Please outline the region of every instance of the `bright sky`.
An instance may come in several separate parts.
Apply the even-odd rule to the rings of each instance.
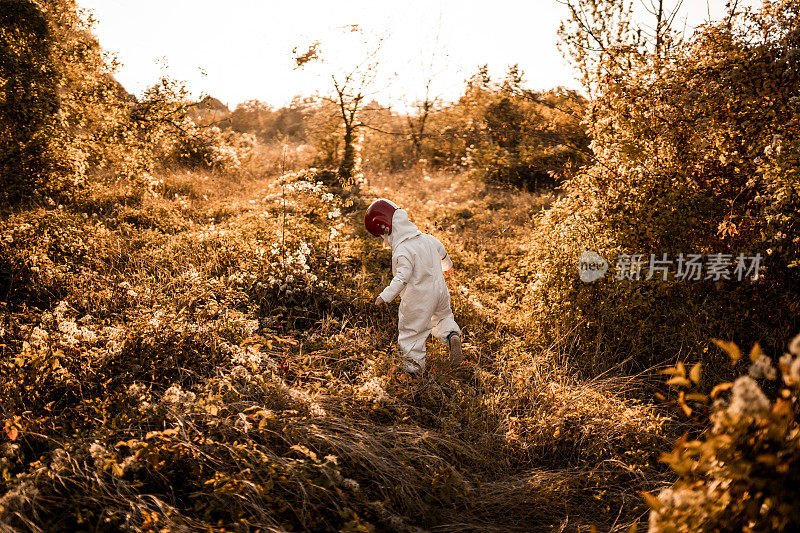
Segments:
[[[524,71],[528,87],[540,90],[560,85],[578,89],[573,73],[557,48],[557,28],[567,9],[557,0],[406,0],[399,2],[383,0],[230,0],[223,2],[208,0],[77,0],[82,7],[91,9],[98,20],[95,30],[102,46],[123,62],[116,78],[131,92],[138,94],[164,74],[185,81],[196,96],[210,94],[232,107],[241,102],[255,98],[276,106],[287,104],[293,96],[328,92],[331,84],[325,69],[354,62],[360,51],[344,44],[342,26],[356,24],[373,34],[386,35],[381,51],[383,77],[393,77],[392,84],[380,83],[378,99],[396,106],[420,96],[430,72],[434,72],[433,94],[450,100],[459,97],[465,79],[486,63],[494,74],[501,75],[509,64],[518,63]],[[681,18],[690,28],[724,13],[725,0],[685,0]],[[327,63],[293,71],[292,48],[320,39]]]

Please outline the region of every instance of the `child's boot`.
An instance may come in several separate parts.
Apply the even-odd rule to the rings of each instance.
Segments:
[[[463,357],[461,343],[461,337],[457,331],[452,331],[447,337],[450,354],[450,366],[457,366],[461,364],[463,360]]]

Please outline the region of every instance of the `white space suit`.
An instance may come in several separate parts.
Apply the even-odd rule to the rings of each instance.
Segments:
[[[421,232],[409,219],[406,210],[397,209],[392,216],[391,234],[383,238],[392,248],[392,282],[379,294],[382,300],[390,302],[399,295],[402,300],[399,307],[398,324],[398,343],[408,371],[415,372],[424,370],[426,363],[426,339],[431,333],[444,343],[451,332],[460,333],[460,329],[454,319],[451,308],[449,292],[442,272],[452,268],[453,264],[440,241],[432,236]]]

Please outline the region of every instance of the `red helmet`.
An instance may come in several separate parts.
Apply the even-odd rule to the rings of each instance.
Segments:
[[[369,206],[366,212],[365,219],[365,227],[370,233],[376,236],[380,236],[386,233],[391,233],[392,224],[391,223],[394,212],[398,209],[397,205],[390,201],[385,199],[378,199]]]

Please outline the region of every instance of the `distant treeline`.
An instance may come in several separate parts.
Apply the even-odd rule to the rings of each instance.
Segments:
[[[470,170],[488,181],[535,189],[554,186],[559,179],[588,161],[590,156],[589,139],[581,123],[587,101],[579,93],[562,88],[541,92],[524,89],[521,72],[513,66],[502,80],[493,81],[483,67],[466,82],[464,94],[454,103],[420,102],[409,112],[398,111],[374,102],[367,104],[361,116],[363,141],[361,148],[365,168],[375,171],[395,171],[421,164],[437,169]],[[191,106],[190,115],[199,123],[207,126],[216,125],[224,130],[253,135],[261,143],[287,142],[306,146],[313,155],[309,164],[321,167],[335,167],[341,157],[343,138],[339,109],[326,99],[297,96],[288,106],[276,108],[257,100],[244,102],[232,110],[213,97],[207,97]]]
[[[212,96],[193,102],[186,87],[172,79],[163,79],[134,98],[113,77],[115,65],[107,60],[91,30],[91,20],[81,17],[74,0],[50,0],[38,3],[25,0],[1,0],[0,25],[4,37],[0,58],[0,79],[5,80],[0,98],[0,164],[3,197],[6,202],[41,201],[46,197],[71,196],[95,179],[131,180],[146,188],[160,168],[177,165],[206,167],[212,171],[258,173],[275,171],[280,145],[291,145],[293,166],[311,165],[338,170],[344,179],[362,170],[395,171],[421,165],[426,168],[467,171],[486,181],[534,189],[552,186],[590,159],[589,138],[581,123],[587,103],[579,93],[561,88],[543,92],[527,90],[518,67],[510,67],[504,79],[492,81],[485,66],[465,82],[464,94],[450,104],[434,98],[415,103],[408,111],[398,111],[374,101],[361,105],[355,118],[345,127],[342,111],[335,98],[296,97],[288,106],[276,108],[253,99],[231,110]]]

